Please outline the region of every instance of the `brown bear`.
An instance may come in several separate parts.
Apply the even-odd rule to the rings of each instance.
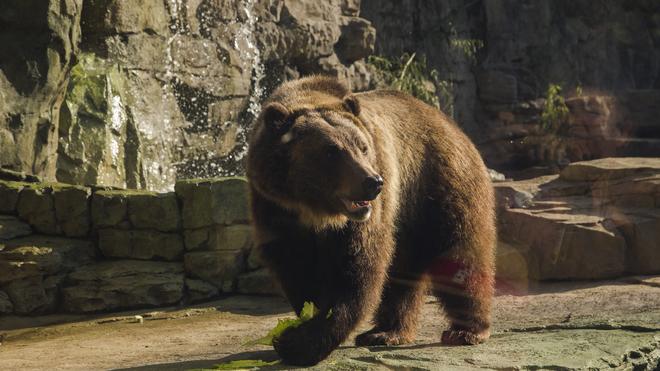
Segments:
[[[282,84],[264,103],[250,138],[247,168],[256,245],[264,262],[277,280],[294,310],[299,313],[305,301],[315,302],[322,314],[297,327],[286,330],[273,346],[287,364],[310,365],[320,362],[343,342],[362,319],[375,311],[373,329],[358,336],[355,341],[358,346],[406,344],[414,339],[419,311],[429,288],[442,304],[452,326],[440,337],[443,343],[452,345],[477,344],[489,337],[491,299],[493,295],[495,228],[493,189],[485,166],[476,148],[454,122],[438,110],[406,94],[396,91],[372,91],[353,94],[335,78],[312,76]]]

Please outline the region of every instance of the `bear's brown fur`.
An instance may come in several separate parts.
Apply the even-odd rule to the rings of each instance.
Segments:
[[[334,78],[314,76],[282,84],[266,101],[251,138],[248,157],[248,174],[256,242],[264,261],[278,281],[295,311],[299,313],[305,301],[312,301],[325,313],[298,327],[287,330],[274,345],[276,350],[287,364],[310,365],[322,360],[345,340],[361,319],[375,311],[374,328],[356,338],[356,345],[394,345],[412,342],[419,311],[428,288],[438,297],[451,321],[451,327],[442,334],[442,342],[453,345],[476,344],[489,337],[490,308],[493,291],[495,228],[493,191],[487,171],[474,145],[451,120],[437,110],[405,94],[394,91],[375,91],[353,94]]]

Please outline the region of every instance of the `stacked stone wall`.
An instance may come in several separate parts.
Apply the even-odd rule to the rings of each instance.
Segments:
[[[176,184],[176,192],[160,193],[145,191],[76,186],[58,183],[0,180],[0,313],[35,314],[58,312],[92,312],[196,302],[235,292],[265,294],[278,292],[254,256],[250,256],[251,242],[245,178],[235,177],[198,180],[182,180]]]

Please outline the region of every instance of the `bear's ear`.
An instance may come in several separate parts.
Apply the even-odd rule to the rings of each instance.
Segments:
[[[280,134],[282,134],[288,130],[291,124],[288,119],[290,112],[282,103],[274,102],[269,104],[264,108],[263,117],[264,122],[267,127],[275,131]]]
[[[345,108],[355,116],[359,116],[360,114],[360,110],[361,110],[359,102],[356,96],[351,94],[351,95],[346,96],[343,101],[343,104]]]

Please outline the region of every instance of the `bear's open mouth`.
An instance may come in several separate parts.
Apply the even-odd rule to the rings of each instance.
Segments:
[[[370,201],[365,200],[353,201],[352,200],[342,199],[342,203],[343,202],[345,207],[349,213],[356,213],[368,210],[371,206]]]

